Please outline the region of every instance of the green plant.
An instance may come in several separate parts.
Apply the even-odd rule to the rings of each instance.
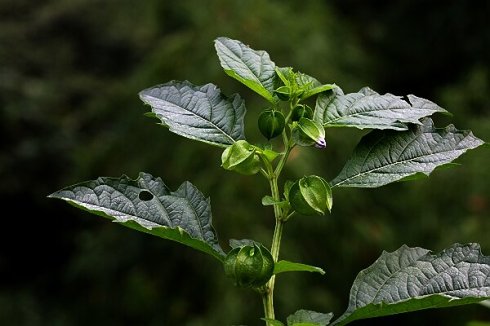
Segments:
[[[211,255],[223,264],[226,276],[232,278],[237,286],[252,288],[262,297],[266,325],[285,325],[275,318],[273,298],[276,275],[285,272],[325,272],[317,267],[278,259],[284,225],[295,215],[326,215],[332,208],[332,190],[339,187],[378,187],[394,182],[414,179],[428,175],[436,168],[448,165],[463,153],[484,144],[469,131],[460,131],[451,125],[443,129],[436,129],[429,115],[448,112],[431,101],[412,95],[402,97],[389,94],[381,95],[368,88],[346,95],[336,84],[323,84],[314,78],[291,68],[277,67],[266,52],[254,50],[238,41],[222,37],[214,41],[221,65],[227,74],[244,84],[267,100],[268,106],[259,117],[258,128],[268,141],[266,145],[254,145],[246,141],[244,131],[245,103],[239,95],[225,96],[213,83],[198,87],[187,81],[173,81],[144,90],[139,94],[142,101],[152,107],[150,114],[176,134],[223,148],[222,168],[246,175],[260,174],[269,182],[271,193],[263,197],[262,204],[273,208],[275,224],[270,251],[263,245],[251,240],[230,240],[231,250],[227,255],[219,244],[213,227],[209,200],[189,182],[185,182],[175,191],[170,190],[161,179],[142,172],[135,181],[125,176],[118,178],[101,178],[68,187],[49,195],[134,229],[181,243]],[[351,289],[349,306],[343,315],[331,322],[333,315],[301,309],[287,318],[287,325],[344,325],[355,320],[431,308],[445,307],[480,302],[490,298],[490,257],[482,255],[478,244],[455,244],[437,254],[432,254],[429,250],[404,246],[391,253],[384,252],[374,264],[359,273]],[[318,176],[306,176],[298,180],[282,182],[280,178],[292,149],[296,146],[326,148],[326,128],[349,127],[373,130],[363,137],[340,173],[330,183]],[[315,109],[311,108],[304,100],[316,97]]]

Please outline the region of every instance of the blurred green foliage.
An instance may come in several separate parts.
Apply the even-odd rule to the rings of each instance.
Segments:
[[[212,198],[214,221],[224,248],[230,238],[253,238],[269,246],[273,222],[271,210],[260,205],[260,198],[267,193],[267,185],[258,177],[243,177],[219,168],[221,150],[175,136],[142,115],[146,109],[136,95],[141,89],[173,79],[187,79],[196,84],[215,83],[227,94],[240,92],[247,102],[247,137],[253,142],[264,142],[257,130],[256,119],[267,103],[222,73],[211,42],[218,36],[228,36],[267,51],[279,66],[290,65],[327,83],[335,82],[349,93],[367,85],[378,91],[402,95],[410,93],[429,98],[455,114],[453,118],[437,117],[440,127],[453,122],[459,129],[472,129],[478,137],[490,141],[490,53],[489,7],[485,2],[449,1],[442,6],[436,2],[417,1],[365,2],[352,0],[340,1],[184,0],[180,1],[78,0],[13,1],[0,0],[0,199],[4,209],[0,253],[0,325],[201,325],[260,324],[261,304],[254,293],[234,288],[214,260],[179,245],[133,232],[45,198],[50,193],[66,185],[101,176],[135,175],[142,170],[162,177],[173,190],[184,180],[190,180]],[[372,263],[384,249],[391,251],[404,244],[439,250],[455,242],[480,242],[484,253],[490,255],[490,150],[481,147],[459,160],[464,166],[437,172],[428,180],[390,185],[376,190],[342,189],[335,191],[333,213],[325,218],[295,217],[286,227],[281,257],[323,267],[327,275],[280,275],[277,285],[277,314],[280,319],[301,308],[341,314],[346,306],[349,288],[358,271]],[[293,155],[287,172],[289,179],[315,173],[329,179],[336,175],[363,133],[355,130],[327,130],[327,150],[302,149]],[[490,310],[480,305],[439,311],[429,311],[355,323],[361,325],[463,324],[471,320],[490,321]]]

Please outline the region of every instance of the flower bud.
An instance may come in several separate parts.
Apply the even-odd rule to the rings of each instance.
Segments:
[[[313,111],[311,107],[307,105],[302,104],[298,104],[293,110],[291,116],[291,120],[294,121],[298,121],[302,118],[304,117],[305,118],[312,119],[313,115]]]
[[[251,175],[255,174],[260,170],[261,166],[260,158],[255,152],[255,147],[244,140],[239,140],[232,145],[226,148],[222,154],[221,158],[222,162],[222,166],[224,169],[234,171],[246,175]]]
[[[225,275],[230,278],[234,279],[236,285],[240,287],[259,287],[265,284],[270,279],[273,274],[274,266],[274,260],[269,250],[262,245],[253,243],[253,245],[246,245],[235,248],[229,252],[224,261],[224,265]]]
[[[326,148],[325,131],[322,125],[319,123],[310,119],[302,117],[298,122],[293,124],[292,138],[298,145],[303,146],[311,146],[313,145],[318,148]]]
[[[288,198],[293,209],[297,212],[304,215],[325,215],[327,211],[330,211],[332,206],[332,195],[330,187],[327,181],[320,177],[312,175],[313,176],[305,176],[294,183],[290,188]]]
[[[284,116],[280,111],[272,110],[266,110],[259,115],[258,122],[258,126],[261,133],[269,140],[276,137],[281,134],[284,129],[285,124],[285,120]]]

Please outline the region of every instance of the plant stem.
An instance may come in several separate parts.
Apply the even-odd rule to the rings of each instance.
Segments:
[[[271,252],[274,262],[278,261],[283,230],[286,216],[283,216],[285,212],[278,205],[274,205],[275,225],[272,241]],[[280,195],[278,183],[278,179],[292,148],[288,143],[288,137],[283,133],[286,149],[284,156],[282,157],[275,170],[269,167],[268,174],[272,197],[276,201],[280,201]],[[275,314],[274,309],[273,298],[275,282],[275,275],[273,275],[265,287],[265,290],[262,295],[265,317],[269,319],[275,319]],[[271,325],[268,321],[266,324]]]
[[[275,282],[275,276],[274,274],[266,285],[266,291],[262,294],[265,316],[267,318],[271,319],[275,319],[274,305],[273,301],[273,297]],[[284,222],[280,219],[276,219],[276,223],[274,231],[271,252],[275,262],[277,262],[279,254],[282,234],[283,230]],[[266,324],[269,325],[269,323]]]

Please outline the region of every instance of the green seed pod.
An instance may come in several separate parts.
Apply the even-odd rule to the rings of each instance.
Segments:
[[[303,146],[311,146],[313,145],[318,148],[326,148],[325,131],[323,126],[319,123],[310,119],[306,118],[302,118],[297,122],[293,122],[292,137],[296,144]]]
[[[313,111],[311,107],[307,105],[299,104],[293,109],[291,116],[291,120],[294,121],[298,121],[302,118],[304,117],[305,118],[312,119],[313,115]]]
[[[278,97],[280,100],[284,101],[288,101],[291,97],[291,88],[287,86],[280,86],[282,87],[278,87],[274,92]]]
[[[285,125],[285,120],[284,116],[280,111],[272,110],[266,110],[259,115],[258,122],[258,126],[261,133],[269,140],[276,137],[281,134],[284,129]]]
[[[327,181],[320,177],[312,175],[301,178],[292,185],[289,191],[288,199],[293,209],[297,212],[304,215],[325,215],[326,212],[331,210],[332,204],[332,196],[331,189]]]
[[[235,248],[229,252],[224,261],[224,265],[225,275],[230,278],[234,279],[236,285],[240,287],[259,287],[265,284],[270,279],[273,274],[274,266],[274,260],[269,250],[260,244],[254,244],[252,245],[247,245]]]
[[[222,166],[224,169],[234,171],[246,175],[251,175],[255,174],[260,170],[261,166],[260,158],[255,152],[255,147],[244,140],[239,140],[232,145],[226,148],[223,152],[221,158],[222,162]]]

